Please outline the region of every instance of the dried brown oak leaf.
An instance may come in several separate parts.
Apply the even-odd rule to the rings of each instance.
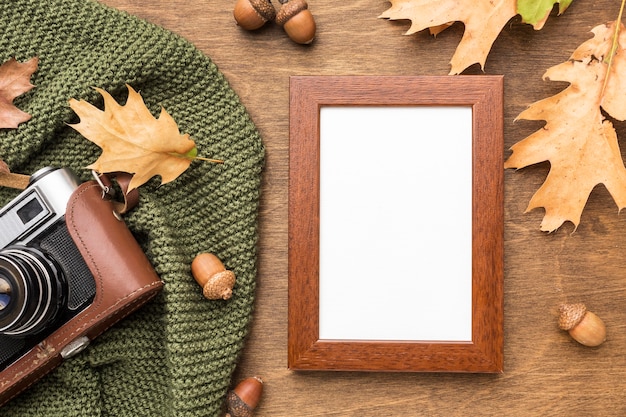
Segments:
[[[10,170],[7,164],[2,160],[0,160],[0,174],[9,174],[10,172]]]
[[[597,184],[604,184],[620,210],[626,206],[626,169],[622,160],[615,130],[611,122],[603,116],[602,110],[615,119],[622,121],[626,119],[626,34],[621,23],[617,33],[615,22],[593,28],[594,37],[580,45],[573,53],[568,61],[548,69],[543,79],[570,82],[569,86],[560,93],[532,104],[516,119],[546,120],[545,126],[512,147],[512,154],[505,163],[505,168],[520,168],[546,161],[550,162],[550,170],[545,181],[531,199],[526,211],[541,207],[545,208],[545,214],[541,224],[541,230],[550,232],[556,230],[566,221],[571,221],[576,228],[580,222],[582,212],[592,190]]]
[[[522,16],[522,22],[530,24],[538,31],[543,27],[555,3],[559,3],[559,14],[563,13],[569,6],[573,0],[389,0],[392,6],[378,17],[393,20],[411,20],[411,28],[405,33],[409,35],[428,28],[431,35],[437,35],[459,20],[465,25],[465,32],[451,60],[451,75],[460,74],[463,70],[478,62],[483,70],[488,55],[494,42],[503,28],[510,19],[518,14]]]
[[[175,120],[162,108],[158,119],[153,117],[140,95],[132,87],[127,85],[129,93],[125,104],[120,106],[108,92],[99,88],[95,89],[104,97],[104,112],[84,100],[70,99],[70,106],[80,118],[80,123],[70,125],[88,139],[102,148],[102,153],[98,159],[87,167],[100,173],[123,172],[134,174],[128,187],[128,191],[138,187],[150,180],[153,176],[160,175],[162,184],[172,181],[184,172],[196,156],[197,151],[194,141],[190,139],[188,134],[181,134]]]
[[[31,90],[34,86],[30,81],[31,76],[36,70],[38,66],[38,58],[34,57],[23,63],[19,63],[16,59],[12,58],[0,65],[0,128],[17,128],[19,124],[30,120],[31,115],[17,108],[13,103],[15,98]]]
[[[21,174],[11,173],[9,166],[2,160],[0,160],[0,187],[9,187],[18,189],[22,190],[27,187],[31,176]]]
[[[411,20],[411,26],[405,35],[412,34],[431,27],[431,33],[438,33],[450,23],[458,21],[463,22],[465,26],[465,32],[451,60],[451,75],[458,74],[475,63],[479,63],[482,69],[493,43],[507,22],[517,14],[517,0],[390,0],[391,7],[378,17],[393,20]]]

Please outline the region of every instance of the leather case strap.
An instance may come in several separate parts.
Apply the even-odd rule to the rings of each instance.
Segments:
[[[137,188],[133,189],[129,191],[129,185],[133,175],[125,172],[117,172],[105,174],[99,174],[94,171],[92,171],[96,180],[103,190],[103,199],[106,195],[113,199],[113,184],[111,179],[115,178],[122,192],[122,201],[112,200],[116,210],[119,214],[123,214],[129,211],[137,205],[139,201],[139,193]]]

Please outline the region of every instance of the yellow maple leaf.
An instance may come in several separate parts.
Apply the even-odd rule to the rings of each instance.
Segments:
[[[70,106],[80,118],[80,122],[71,126],[88,139],[102,148],[102,154],[95,162],[87,167],[100,173],[123,172],[134,174],[128,188],[128,192],[142,185],[154,176],[159,175],[163,184],[174,180],[188,168],[197,153],[194,141],[190,139],[188,134],[181,134],[175,120],[162,108],[158,119],[153,117],[140,95],[131,86],[127,85],[129,93],[126,105],[119,105],[108,92],[99,88],[95,89],[104,97],[104,112],[84,100],[70,99]]]
[[[566,221],[571,221],[577,228],[582,212],[592,190],[597,184],[604,184],[620,210],[626,206],[626,172],[612,123],[603,116],[601,109],[617,120],[626,120],[626,98],[623,93],[626,89],[626,35],[620,22],[618,32],[614,22],[592,28],[594,37],[580,45],[568,60],[547,70],[543,79],[569,82],[570,86],[556,95],[534,103],[519,115],[517,119],[546,120],[546,126],[514,145],[512,154],[505,163],[505,168],[520,168],[545,161],[550,161],[550,171],[545,181],[529,202],[527,212],[540,206],[546,209],[541,225],[541,231],[554,231]]]
[[[449,23],[459,21],[463,22],[465,26],[465,32],[451,60],[451,75],[458,74],[475,63],[479,63],[482,69],[493,43],[507,22],[517,14],[517,0],[390,0],[391,7],[378,17],[393,20],[411,20],[411,26],[405,35],[412,34],[428,28],[433,28],[430,33],[437,33]]]

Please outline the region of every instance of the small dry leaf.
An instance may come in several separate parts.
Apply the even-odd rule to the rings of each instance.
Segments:
[[[7,164],[2,160],[0,160],[0,174],[9,174],[10,172],[10,170]]]
[[[129,185],[128,192],[140,186],[156,175],[160,175],[162,184],[172,181],[184,172],[196,156],[197,151],[194,141],[190,139],[188,134],[181,134],[175,120],[162,108],[158,119],[153,117],[140,95],[132,87],[127,85],[129,93],[126,105],[119,105],[108,92],[99,88],[95,89],[104,97],[104,111],[82,100],[70,99],[70,106],[80,118],[80,123],[71,126],[89,140],[101,147],[103,151],[101,155],[89,168],[101,173],[124,172],[134,174]]]
[[[0,187],[8,187],[23,190],[29,185],[30,176],[21,174],[12,173],[9,168],[7,164],[2,160],[0,160]]]
[[[13,104],[13,100],[17,97],[32,89],[35,86],[31,84],[30,79],[32,75],[36,70],[38,66],[38,58],[35,57],[23,63],[21,63],[12,58],[0,65],[0,128],[17,128],[19,124],[30,120],[31,115],[19,109]]]

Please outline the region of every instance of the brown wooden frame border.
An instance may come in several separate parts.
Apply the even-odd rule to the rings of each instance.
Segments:
[[[503,372],[503,98],[503,77],[486,76],[294,76],[290,78],[289,248],[288,353],[288,367],[293,370],[335,370],[449,372]],[[472,106],[473,163],[472,266],[472,342],[391,341],[359,341],[319,340],[319,155],[320,111],[321,106],[365,106],[369,105],[384,106]]]

